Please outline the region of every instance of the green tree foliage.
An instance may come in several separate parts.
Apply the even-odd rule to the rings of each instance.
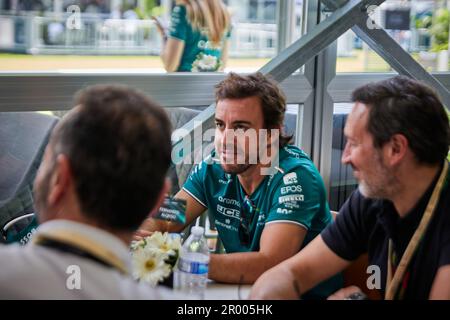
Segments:
[[[144,0],[143,2],[143,6],[138,6],[135,10],[140,19],[149,19],[153,16],[161,16],[164,12],[165,9],[161,6],[157,6],[156,4],[156,0]]]
[[[450,12],[449,9],[442,8],[438,9],[434,15],[432,25],[430,29],[430,32],[433,37],[433,43],[432,47],[433,51],[448,50],[449,44],[448,42],[449,40]]]

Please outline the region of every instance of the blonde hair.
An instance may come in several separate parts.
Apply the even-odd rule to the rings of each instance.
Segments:
[[[205,32],[208,38],[214,45],[219,45],[224,34],[229,27],[230,23],[230,16],[227,9],[222,0],[176,0],[177,4],[185,4],[187,11],[187,16],[193,28]]]

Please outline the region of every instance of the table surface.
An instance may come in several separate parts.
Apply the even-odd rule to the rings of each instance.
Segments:
[[[212,281],[207,283],[207,289],[205,295],[205,300],[242,300],[247,299],[251,289],[252,285],[245,285],[229,284],[217,283]]]

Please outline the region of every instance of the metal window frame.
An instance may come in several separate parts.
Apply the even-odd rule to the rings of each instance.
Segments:
[[[304,15],[303,19],[305,35],[284,50],[259,71],[272,75],[278,81],[286,94],[288,103],[299,104],[296,137],[297,142],[311,157],[319,169],[328,189],[330,180],[332,127],[334,103],[349,101],[351,92],[357,87],[365,83],[382,80],[395,75],[395,73],[335,73],[336,49],[335,39],[352,25],[355,32],[369,42],[373,49],[389,62],[398,72],[427,81],[440,92],[448,108],[450,104],[445,90],[450,90],[450,72],[429,74],[406,53],[401,51],[383,30],[375,32],[364,27],[367,17],[360,12],[367,6],[373,4],[381,4],[383,0],[325,0],[321,1],[336,10],[325,20],[321,19],[323,12],[319,0],[306,0],[303,5]],[[214,85],[224,78],[225,74],[216,73],[206,74],[178,73],[169,74],[111,73],[98,71],[94,73],[22,72],[0,72],[0,112],[19,111],[65,110],[72,108],[72,99],[75,92],[84,87],[98,83],[118,83],[130,86],[141,90],[165,107],[209,106],[195,121],[203,121],[202,127],[206,128],[212,125],[211,121],[214,109]],[[291,7],[287,0],[279,0],[277,12],[279,16],[288,15]],[[280,48],[289,42],[287,25],[279,28]],[[186,126],[191,132],[191,137],[195,139],[193,121]],[[303,73],[291,74],[303,64],[305,65]]]
[[[130,86],[142,91],[150,96],[161,105],[167,108],[205,106],[210,105],[214,98],[214,85],[224,79],[226,75],[218,73],[208,74],[177,73],[165,74],[153,74],[131,73],[124,74],[96,73],[65,74],[53,72],[44,73],[40,72],[26,72],[22,73],[0,72],[0,112],[56,110],[69,110],[72,106],[73,95],[79,90],[92,84],[117,84]],[[288,103],[303,103],[312,90],[311,86],[305,76],[301,74],[295,74],[280,85],[286,94]]]

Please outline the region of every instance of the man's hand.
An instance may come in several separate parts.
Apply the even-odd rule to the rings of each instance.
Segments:
[[[146,237],[151,236],[153,233],[153,231],[143,230],[145,229],[140,229],[136,231],[133,236],[133,241],[139,241]]]
[[[168,225],[169,225],[168,221],[153,219],[155,218],[147,218],[141,225],[137,231],[133,234],[133,240],[136,241],[142,240],[143,238],[151,235],[156,231],[162,231],[160,232],[168,231]]]
[[[249,299],[254,299],[258,300],[265,299],[291,300],[300,299],[301,294],[299,286],[295,279],[291,274],[288,268],[277,267],[279,268],[274,268],[264,273],[254,284],[250,293]],[[283,276],[279,277],[281,273]]]

